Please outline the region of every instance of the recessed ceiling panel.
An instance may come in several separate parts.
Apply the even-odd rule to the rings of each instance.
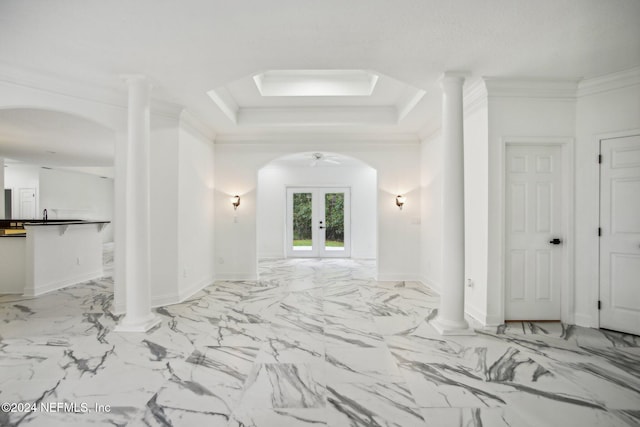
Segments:
[[[370,96],[375,88],[378,78],[376,74],[361,70],[271,70],[254,76],[253,79],[261,95],[267,97],[305,97],[328,96]]]

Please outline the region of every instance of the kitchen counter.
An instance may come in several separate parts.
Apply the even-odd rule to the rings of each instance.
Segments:
[[[70,219],[42,221],[36,220],[1,220],[0,227],[9,221],[9,227],[4,229],[18,234],[5,234],[6,239],[0,239],[0,293],[21,293],[27,296],[35,296],[82,282],[102,277],[102,231],[109,221],[88,221]],[[23,228],[23,233],[18,232]]]

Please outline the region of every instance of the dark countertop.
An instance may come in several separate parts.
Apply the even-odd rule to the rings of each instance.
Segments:
[[[48,226],[69,225],[73,225],[94,224],[107,224],[111,221],[96,221],[74,220],[58,220],[36,221],[31,221],[27,221],[23,223],[23,226]]]

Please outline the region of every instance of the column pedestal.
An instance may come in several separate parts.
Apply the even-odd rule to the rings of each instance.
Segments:
[[[438,315],[431,324],[441,335],[473,335],[474,333],[464,318],[464,276],[465,272],[464,199],[464,163],[463,140],[463,96],[462,89],[465,78],[459,74],[445,73],[441,83],[443,91],[442,133],[443,145],[443,278],[440,305]]]

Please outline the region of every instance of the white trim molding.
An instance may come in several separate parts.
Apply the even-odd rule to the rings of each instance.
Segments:
[[[551,79],[529,78],[515,78],[483,77],[486,88],[489,97],[508,97],[531,98],[560,99],[575,100],[579,79]]]
[[[578,95],[579,97],[592,95],[613,90],[617,90],[636,85],[640,85],[640,67],[636,67],[631,69],[583,80],[578,84]]]

